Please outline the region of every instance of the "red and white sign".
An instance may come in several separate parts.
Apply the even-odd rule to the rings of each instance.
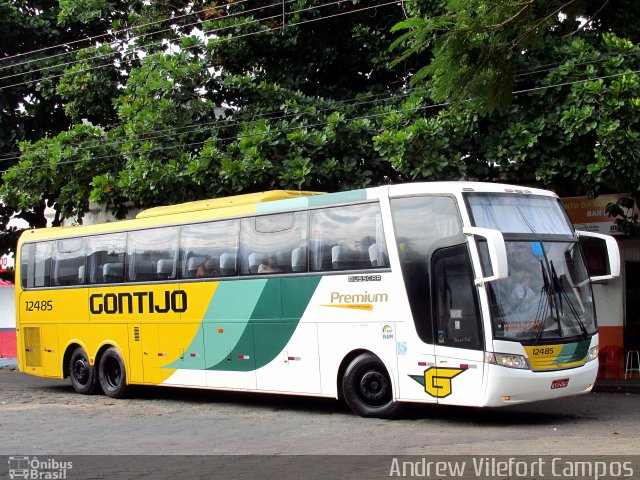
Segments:
[[[9,268],[13,268],[14,266],[14,260],[12,256],[10,257],[6,255],[5,255],[1,257],[0,258],[0,272],[4,272]]]

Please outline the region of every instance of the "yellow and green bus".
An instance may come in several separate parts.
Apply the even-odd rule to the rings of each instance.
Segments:
[[[99,391],[115,399],[126,394],[129,385],[159,385],[344,398],[354,412],[363,416],[390,417],[406,402],[483,406],[499,406],[589,392],[598,370],[598,333],[591,285],[578,239],[587,235],[607,244],[609,272],[598,280],[618,276],[620,265],[616,242],[611,237],[574,231],[555,193],[506,185],[469,182],[434,182],[386,186],[331,194],[309,192],[273,191],[146,209],[134,219],[96,225],[27,230],[21,237],[17,249],[16,308],[19,370],[34,375],[70,379],[75,391],[84,395]]]

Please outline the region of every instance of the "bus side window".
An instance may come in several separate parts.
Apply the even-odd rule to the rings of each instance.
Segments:
[[[388,267],[388,258],[381,217],[379,203],[367,203],[337,207],[330,207],[311,211],[311,225],[309,246],[311,271],[320,271],[357,270]]]
[[[35,245],[35,256],[34,287],[50,287],[50,282],[51,260],[53,242],[49,241],[47,242],[40,242]]]
[[[124,233],[91,236],[87,238],[87,261],[86,265],[87,273],[87,283],[92,284],[115,283],[121,283],[124,279],[124,267],[127,235]]]
[[[213,278],[223,276],[237,276],[236,262],[239,233],[239,220],[225,220],[212,222],[182,226],[180,233],[180,252],[181,278],[189,279],[200,278]]]
[[[266,274],[289,273],[293,270],[294,251],[298,250],[296,257],[296,272],[307,272],[306,257],[300,254],[307,246],[307,212],[288,213],[276,214],[242,219],[241,223],[240,246],[240,275],[261,275]]]
[[[133,231],[129,233],[127,245],[127,281],[142,282],[176,279],[176,266],[178,243],[178,227],[165,227],[157,229]]]
[[[476,293],[470,260],[466,244],[439,249],[433,256],[433,271],[435,295],[435,330],[436,344],[454,347],[472,349],[481,349],[483,344],[481,334],[478,299]]]
[[[426,343],[434,343],[432,320],[430,286],[435,277],[430,268],[432,255],[439,248],[464,242],[461,222],[455,202],[452,197],[441,195],[426,195],[395,198],[391,199],[392,216],[403,278],[408,299],[418,336]]]
[[[55,247],[52,257],[52,268],[53,272],[52,279],[52,286],[65,286],[80,285],[84,284],[85,276],[85,242],[84,238],[73,238],[71,239],[59,240],[55,242]]]
[[[23,289],[34,287],[34,264],[35,244],[26,244],[22,246],[20,253],[21,283]]]

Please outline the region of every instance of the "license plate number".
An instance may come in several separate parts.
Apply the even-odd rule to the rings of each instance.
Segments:
[[[555,389],[564,388],[568,386],[569,380],[567,377],[566,379],[554,380],[551,384],[551,389]]]

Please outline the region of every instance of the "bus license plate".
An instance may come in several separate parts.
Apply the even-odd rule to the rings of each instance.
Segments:
[[[565,378],[565,379],[554,380],[551,384],[551,389],[556,389],[563,388],[567,387],[569,382],[569,378]]]

